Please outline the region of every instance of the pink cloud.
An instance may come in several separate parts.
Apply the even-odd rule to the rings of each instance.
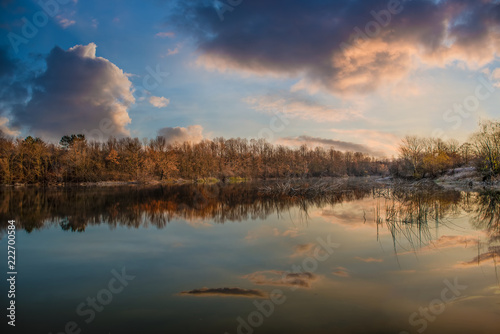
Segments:
[[[62,15],[58,15],[57,17],[56,15],[56,19],[59,25],[64,29],[65,29],[75,24],[76,22],[77,21],[61,16]]]
[[[295,257],[312,256],[316,246],[314,243],[308,243],[304,244],[300,244],[295,246],[294,249],[294,253],[289,257]]]
[[[350,277],[350,273],[349,272],[346,268],[342,267],[338,267],[332,272],[335,276],[342,277],[346,277],[344,278]]]
[[[158,37],[163,38],[169,37],[167,38],[175,38],[175,33],[173,32],[159,32],[154,36]]]
[[[496,266],[497,262],[500,258],[500,246],[490,246],[487,252],[481,254],[470,261],[465,262],[461,262],[454,267],[464,268],[482,265]]]
[[[440,249],[460,247],[468,248],[466,247],[476,246],[478,243],[478,238],[471,236],[442,236],[436,240],[430,242],[428,246],[422,248],[422,250],[428,250]]]

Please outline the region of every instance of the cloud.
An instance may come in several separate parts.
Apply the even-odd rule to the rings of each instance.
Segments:
[[[333,122],[339,122],[343,120],[356,118],[360,117],[362,112],[354,106],[339,107],[326,106],[311,99],[296,95],[289,94],[285,95],[273,95],[253,97],[248,97],[243,100],[253,109],[260,112],[269,113],[279,113],[288,118],[295,118],[320,122],[328,121]]]
[[[65,29],[75,24],[76,22],[76,21],[69,18],[63,17],[62,15],[58,15],[57,17],[56,15],[56,19],[59,25],[64,29]]]
[[[66,134],[91,132],[96,129],[102,128],[103,120],[107,125],[105,135],[112,135],[116,136],[129,135],[129,131],[125,128],[131,121],[127,110],[135,101],[131,82],[123,71],[107,59],[100,57],[96,57],[96,46],[93,42],[87,45],[77,45],[67,50],[55,47],[46,58],[46,70],[31,83],[33,88],[32,97],[26,104],[13,109],[13,115],[14,125],[27,126],[36,136],[43,136],[54,139]]]
[[[199,125],[193,125],[186,128],[182,127],[166,127],[158,130],[158,136],[164,137],[168,143],[172,144],[177,142],[178,143],[189,142],[193,143],[197,143],[203,140],[203,127]]]
[[[14,137],[18,136],[20,133],[19,131],[12,129],[8,126],[9,120],[8,118],[4,117],[0,117],[0,138],[2,134],[3,134]]]
[[[15,61],[9,57],[9,55],[7,51],[7,49],[0,47],[0,78],[8,77],[12,76],[15,72],[17,66]]]
[[[421,249],[424,250],[430,249],[429,250],[450,248],[461,247],[468,248],[466,247],[477,246],[478,242],[478,238],[471,236],[442,236],[435,241],[431,241],[429,245]]]
[[[331,273],[335,275],[335,276],[342,277],[350,277],[350,273],[349,272],[346,268],[342,267],[338,267]]]
[[[477,256],[472,260],[467,262],[462,262],[455,266],[460,268],[463,267],[467,267],[478,266],[481,264],[485,264],[493,266],[496,266],[498,261],[500,260],[500,246],[490,246],[487,252],[482,253]]]
[[[303,136],[292,137],[288,137],[280,138],[279,142],[284,145],[297,146],[304,144],[315,147],[320,146],[328,148],[332,147],[337,150],[342,151],[348,151],[359,152],[376,156],[380,156],[384,154],[383,153],[375,151],[365,145],[349,142],[338,140],[302,135]]]
[[[397,146],[401,139],[401,138],[394,134],[386,132],[368,129],[357,129],[353,130],[341,129],[329,129],[333,132],[338,136],[342,136],[352,138],[363,138],[363,145],[367,146],[369,149],[377,155],[396,156],[398,152]]]
[[[247,240],[255,240],[271,236],[276,237],[283,237],[294,238],[299,237],[300,233],[298,228],[292,228],[288,229],[281,233],[278,228],[272,228],[268,226],[262,226],[254,230],[250,230],[247,234],[244,239]]]
[[[460,0],[437,1],[433,0],[402,1],[402,12],[391,15],[388,24],[377,22],[372,12],[380,13],[388,8],[388,0],[359,1],[353,0],[322,1],[278,0],[271,2],[264,0],[246,1],[232,11],[225,12],[223,22],[219,19],[213,1],[177,1],[177,9],[168,20],[195,38],[199,52],[198,63],[207,68],[222,71],[232,70],[260,75],[273,75],[299,79],[293,90],[322,90],[337,94],[369,93],[388,83],[397,82],[421,66],[464,66],[478,68],[494,61],[500,50],[500,6],[497,1],[489,0],[478,1]]]
[[[311,120],[319,123],[330,122],[340,122],[346,120],[362,119],[365,108],[363,101],[350,102],[347,106],[344,102],[342,107],[333,107],[324,105],[300,94],[291,94],[270,95],[244,98],[244,101],[253,109],[260,112],[277,114],[284,119],[292,119],[296,118],[306,120]],[[356,144],[348,141],[344,141],[306,136],[292,137],[281,138],[281,142],[288,145],[300,145],[306,143],[315,146],[323,146],[328,147],[333,146],[342,151],[355,151],[381,157],[395,155],[397,152],[397,144],[401,139],[393,134],[374,130],[364,129],[349,130],[341,129],[330,129],[339,136],[358,138],[362,138],[364,144]]]
[[[377,262],[378,263],[383,262],[383,259],[374,258],[370,257],[366,258],[358,257],[356,257],[354,258],[363,262],[369,263],[373,262]]]
[[[28,96],[28,91],[26,82],[31,76],[31,72],[22,66],[20,62],[11,58],[6,48],[0,46],[0,116],[10,116],[13,109],[23,104]],[[2,123],[4,132],[7,133],[11,131],[5,127],[9,119],[5,118],[2,118]]]
[[[75,14],[75,12],[71,12],[71,13],[67,15],[70,17],[66,17],[62,15],[57,15],[56,18],[57,23],[64,29],[65,29],[75,24],[77,22],[74,20],[70,18]]]
[[[294,252],[291,256],[292,258],[295,257],[312,256],[316,245],[313,243],[308,243],[306,244],[300,244],[295,246],[294,248]]]
[[[181,44],[177,44],[175,48],[174,49],[170,49],[169,47],[167,54],[165,55],[168,56],[174,55],[179,53],[181,48]]]
[[[159,32],[154,36],[162,38],[170,37],[168,38],[173,38],[175,37],[175,33],[173,32]]]
[[[258,271],[244,276],[242,277],[249,280],[253,283],[257,285],[283,286],[303,288],[310,288],[312,282],[316,281],[318,278],[315,274],[308,272],[292,273],[283,271],[271,270],[264,271]]]
[[[288,229],[282,233],[282,236],[290,237],[291,238],[295,238],[299,236],[300,234],[298,228],[292,228]]]
[[[154,106],[154,107],[161,108],[168,106],[168,105],[170,102],[170,100],[164,97],[151,96],[149,99],[150,104]]]
[[[208,288],[204,287],[204,288],[181,292],[180,295],[184,295],[200,297],[234,297],[257,298],[265,298],[269,295],[267,293],[261,290],[252,289],[234,288],[230,288],[226,287],[222,288]]]

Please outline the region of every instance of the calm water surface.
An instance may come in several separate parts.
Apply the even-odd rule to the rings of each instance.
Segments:
[[[7,258],[7,219],[17,219],[17,236],[16,328],[7,328],[10,333],[246,333],[497,333],[500,328],[500,288],[497,264],[500,254],[500,194],[491,192],[476,193],[420,188],[409,188],[399,191],[357,183],[341,185],[335,194],[310,198],[263,195],[255,185],[153,187],[61,188],[44,189],[32,188],[2,189],[0,199],[1,234],[0,247]],[[7,283],[2,281],[3,308],[6,304]],[[6,258],[1,268],[7,273]]]

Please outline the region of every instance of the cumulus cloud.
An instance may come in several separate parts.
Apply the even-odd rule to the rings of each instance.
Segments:
[[[234,297],[257,298],[265,298],[269,295],[267,293],[261,290],[255,289],[231,288],[226,287],[222,288],[207,288],[206,287],[199,289],[195,289],[188,291],[184,291],[179,294],[183,295],[201,297]]]
[[[264,271],[259,271],[243,276],[245,278],[257,285],[283,286],[303,288],[310,288],[312,282],[316,281],[319,278],[315,274],[308,272],[291,273],[289,272],[273,270],[268,270]]]
[[[220,20],[214,7],[214,2],[209,0],[178,1],[178,8],[169,20],[190,33],[197,41],[200,55],[198,63],[205,67],[221,71],[232,70],[263,75],[275,75],[298,78],[295,90],[325,90],[335,94],[372,92],[385,83],[398,81],[419,66],[453,66],[461,63],[474,69],[493,62],[500,51],[500,5],[494,0],[402,1],[402,11],[392,14],[389,22],[383,18],[377,29],[373,29],[376,20],[372,14],[388,9],[388,0],[374,0],[370,1],[352,0],[322,1],[278,0],[274,1],[258,0],[243,2],[237,9],[224,14],[224,21]]]
[[[55,47],[46,58],[46,71],[37,77],[32,83],[33,88],[32,97],[26,104],[13,109],[14,125],[27,126],[34,135],[52,138],[58,138],[62,135],[72,133],[89,133],[98,129],[104,129],[107,136],[112,135],[117,136],[130,135],[126,127],[131,121],[127,110],[135,101],[131,82],[123,71],[107,59],[100,57],[96,57],[96,46],[93,42],[87,45],[77,45],[67,50]]]
[[[186,127],[166,127],[158,130],[158,136],[164,137],[167,143],[171,144],[178,143],[189,142],[193,143],[197,143],[203,140],[203,127],[199,125],[194,125]]]
[[[168,106],[168,105],[170,102],[170,100],[164,97],[151,96],[149,99],[150,104],[154,106],[154,107],[161,108]]]

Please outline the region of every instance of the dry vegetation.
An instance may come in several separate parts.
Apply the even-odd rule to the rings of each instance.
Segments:
[[[455,139],[446,142],[436,138],[405,137],[399,147],[399,157],[392,159],[378,159],[359,152],[341,152],[332,147],[327,149],[320,147],[312,148],[305,145],[295,148],[271,144],[263,140],[229,139],[217,138],[194,144],[189,142],[170,144],[162,137],[141,141],[137,138],[111,138],[104,142],[88,142],[83,135],[64,136],[58,144],[47,143],[39,138],[14,139],[0,134],[0,184],[33,184],[116,181],[129,182],[164,182],[176,180],[197,180],[202,183],[227,182],[242,182],[254,179],[275,179],[385,175],[409,179],[438,178],[458,168],[474,167],[482,181],[496,180],[500,172],[500,122],[489,121],[481,124],[478,131],[471,136],[469,143],[459,144]],[[335,188],[335,184],[324,184],[293,186],[288,183],[283,183],[272,190],[292,194],[326,192]],[[474,178],[472,172],[466,178]]]
[[[381,161],[360,152],[341,152],[334,149],[310,148],[305,145],[298,148],[292,148],[279,145],[273,145],[263,140],[230,139],[218,138],[197,143],[168,144],[163,137],[141,142],[138,138],[110,139],[104,143],[87,141],[83,135],[63,136],[59,145],[47,143],[38,138],[14,139],[0,136],[0,184],[30,183],[51,183],[117,181],[164,182],[168,180],[198,180],[205,183],[222,182],[238,182],[254,179],[327,176],[331,177],[382,174],[387,172],[387,161]]]

